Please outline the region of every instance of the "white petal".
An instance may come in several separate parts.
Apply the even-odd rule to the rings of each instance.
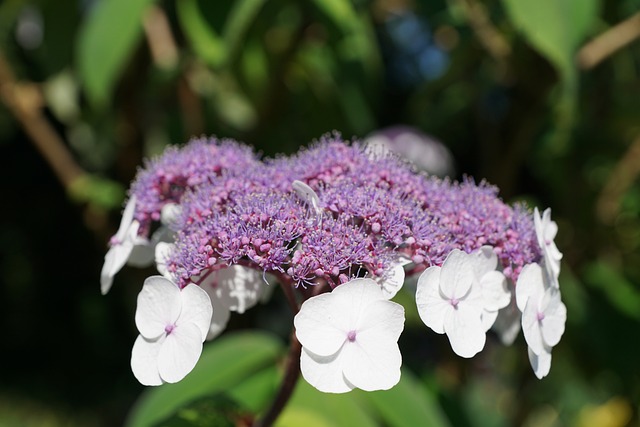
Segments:
[[[343,374],[340,356],[340,350],[331,356],[319,356],[312,353],[303,347],[300,362],[300,367],[303,378],[311,385],[322,392],[331,393],[344,393],[353,390],[354,386],[347,381]]]
[[[154,258],[154,247],[147,241],[142,243],[138,243],[134,245],[132,250],[127,261],[127,264],[136,267],[143,268],[153,264]]]
[[[539,308],[539,299],[536,297],[532,297],[528,300],[522,315],[522,327],[526,342],[533,352],[539,355],[544,351],[544,344],[540,326],[540,322],[538,318]]]
[[[498,317],[494,323],[493,328],[500,338],[501,342],[505,345],[511,345],[515,340],[521,328],[521,313],[515,305],[515,301],[512,301],[509,305],[498,312]]]
[[[243,313],[248,309],[254,306],[259,300],[266,285],[263,281],[261,273],[253,269],[238,265],[233,265],[219,271],[217,279],[222,291],[228,293],[229,309],[239,313]]]
[[[204,341],[209,331],[212,317],[212,306],[210,298],[206,291],[192,283],[181,289],[182,309],[180,315],[176,323],[177,326],[181,326],[187,323],[195,324],[201,332],[201,341]]]
[[[397,342],[401,333],[404,328],[404,323],[405,319],[403,306],[391,301],[381,300],[371,303],[363,313],[362,317],[358,321],[354,330],[357,332],[357,340],[360,341],[359,339],[380,341]]]
[[[472,256],[470,259],[472,263],[472,267],[477,280],[479,280],[487,273],[496,270],[497,264],[497,256],[494,251],[492,247],[485,245],[475,251],[471,254]]]
[[[135,376],[142,385],[153,386],[161,385],[163,382],[158,372],[158,354],[166,337],[163,336],[156,340],[152,341],[145,340],[143,336],[139,335],[136,340],[132,349],[131,364],[131,368]]]
[[[426,269],[420,276],[418,280],[416,294],[416,301],[418,310],[420,317],[425,324],[435,332],[440,334],[444,334],[444,320],[447,311],[453,308],[448,300],[444,299],[439,289],[441,267],[433,266]]]
[[[177,382],[184,378],[195,366],[202,352],[202,334],[200,328],[196,325],[192,323],[182,325],[178,325],[166,338],[158,354],[158,370],[161,378],[165,381],[171,383]]]
[[[484,329],[486,333],[494,324],[498,316],[499,311],[489,311],[483,310],[482,317],[482,321],[483,329]]]
[[[333,294],[340,288],[346,285],[341,285],[331,293],[323,294],[310,298],[303,303],[299,311],[294,318],[294,324],[296,331],[296,335],[301,344],[311,352],[319,356],[329,356],[335,354],[346,340],[348,332],[355,326],[355,322],[349,324],[348,314],[351,308],[346,300],[337,297]]]
[[[410,260],[403,259],[392,264],[384,276],[379,278],[376,280],[380,285],[385,298],[389,299],[393,298],[402,287],[405,279],[405,274],[404,265],[411,262]]]
[[[442,270],[440,274],[440,290],[444,295],[450,299],[460,299],[466,296],[470,289],[474,279],[473,271],[472,267],[473,263],[473,256],[455,248],[446,258],[442,266]]]
[[[397,342],[385,340],[376,340],[373,334],[367,334],[366,338],[358,334],[354,342],[346,342],[341,351],[340,357],[342,358],[343,373],[348,382],[365,391],[386,390],[391,388],[399,382],[402,359]]]
[[[541,326],[542,338],[547,346],[552,347],[558,344],[564,332],[567,315],[566,307],[561,301],[560,294],[561,293],[554,288],[549,288],[547,294],[549,299],[544,310],[544,317],[541,322]]]
[[[182,210],[181,206],[177,204],[173,203],[167,203],[162,207],[161,211],[160,220],[163,225],[172,228],[176,227],[178,224]]]
[[[302,199],[303,199],[319,216],[322,212],[320,201],[318,196],[314,190],[302,181],[296,180],[292,182],[292,186],[297,195]]]
[[[339,314],[342,319],[340,322],[347,327],[352,328],[362,316],[362,314],[372,302],[386,300],[379,286],[373,279],[367,278],[357,278],[336,287],[331,293],[335,298],[334,302],[339,302],[339,307],[348,307],[345,311],[339,312],[337,306],[333,311]]]
[[[163,276],[170,280],[172,279],[172,275],[167,268],[167,262],[169,258],[175,249],[176,245],[172,243],[160,242],[155,246],[155,252],[154,256],[157,270]]]
[[[180,315],[182,303],[180,295],[180,291],[176,285],[167,279],[160,276],[153,276],[146,279],[142,289],[137,298],[137,307],[135,317],[136,325],[141,335],[148,339],[154,339],[165,333],[165,328],[170,325],[174,324]]]
[[[211,297],[211,293],[210,296],[213,309],[213,314],[207,335],[206,340],[211,340],[217,336],[225,329],[230,317],[230,311],[227,304],[223,301],[215,297]]]
[[[496,311],[507,306],[511,300],[511,294],[509,290],[506,277],[500,272],[493,270],[481,276],[480,282],[480,286],[482,293],[484,309],[490,311]]]
[[[126,263],[129,256],[134,246],[129,242],[126,241],[121,244],[115,245],[111,247],[105,256],[105,259],[101,273],[101,291],[104,296],[109,291],[113,282],[113,278],[117,272],[121,270]]]
[[[119,228],[114,237],[119,241],[125,240],[128,233],[129,233],[129,229],[133,221],[135,211],[136,197],[134,194],[128,201],[123,212],[121,222]]]
[[[517,307],[521,311],[523,312],[528,299],[532,296],[536,296],[541,299],[544,289],[544,277],[541,267],[536,263],[532,263],[524,266],[518,278],[515,290]]]
[[[458,355],[462,357],[468,358],[472,357],[483,349],[486,341],[486,333],[483,327],[481,318],[482,312],[475,306],[460,303],[457,308],[447,312],[444,324],[444,330],[448,337],[454,352]]]
[[[537,378],[541,379],[548,375],[549,371],[550,371],[551,361],[552,358],[550,349],[548,349],[537,356],[529,347],[528,349],[528,354],[531,366]]]

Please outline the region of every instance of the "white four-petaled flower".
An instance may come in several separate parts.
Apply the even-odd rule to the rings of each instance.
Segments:
[[[560,291],[551,283],[549,277],[538,264],[534,263],[526,266],[522,269],[516,285],[516,299],[518,307],[522,312],[522,328],[528,347],[529,358],[533,369],[538,378],[542,378],[549,373],[551,362],[551,351],[553,346],[557,345],[564,331],[567,313],[565,305],[561,301]]]
[[[551,209],[547,208],[541,216],[537,206],[534,210],[534,225],[537,239],[543,255],[545,270],[549,276],[549,280],[552,285],[557,288],[559,287],[558,279],[560,271],[560,263],[563,255],[559,250],[554,242],[558,229],[556,222],[551,220]]]
[[[256,304],[265,292],[267,285],[262,279],[262,275],[259,271],[238,265],[232,265],[222,269],[208,273],[201,285],[210,297],[214,310],[207,336],[207,340],[211,340],[222,332],[226,326],[230,317],[230,310],[241,314]]]
[[[136,378],[144,385],[158,385],[177,382],[184,378],[194,367],[201,354],[204,341],[208,331],[212,314],[212,307],[207,293],[195,284],[190,284],[182,289],[166,278],[159,276],[153,276],[146,279],[139,295],[135,319],[136,325],[140,333],[133,346],[131,361],[131,368]]]
[[[110,243],[111,247],[105,256],[103,267],[101,273],[101,291],[104,296],[110,289],[115,275],[128,262],[141,266],[146,265],[151,262],[153,258],[151,254],[144,250],[140,251],[134,249],[137,247],[143,247],[148,246],[148,240],[138,235],[140,225],[138,221],[134,220],[136,197],[132,196],[125,207],[119,228],[115,235],[111,239]]]
[[[401,305],[387,300],[377,283],[371,279],[362,278],[352,280],[336,287],[332,292],[319,295],[306,300],[294,320],[296,335],[302,345],[301,362],[301,372],[306,381],[322,392],[341,393],[357,388],[368,391],[389,389],[399,382],[400,377],[401,355],[397,342],[404,327],[404,309]]]
[[[504,275],[496,270],[497,258],[491,247],[486,246],[471,254],[455,249],[447,257],[441,267],[433,266],[424,271],[418,280],[416,298],[419,314],[424,323],[438,334],[446,334],[455,353],[462,357],[472,357],[484,348],[486,337],[486,332],[493,324],[500,309],[508,305],[511,298]]]

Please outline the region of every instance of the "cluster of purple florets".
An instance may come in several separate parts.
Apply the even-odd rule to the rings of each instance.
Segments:
[[[160,219],[162,207],[168,203],[178,203],[181,214],[173,226],[176,232],[175,247],[166,264],[178,284],[184,286],[211,271],[233,264],[240,264],[288,278],[293,284],[305,286],[327,283],[334,287],[357,276],[383,277],[400,256],[413,262],[412,272],[417,273],[432,265],[441,265],[453,248],[471,252],[484,245],[493,246],[506,276],[515,281],[522,267],[540,259],[532,215],[523,205],[509,206],[499,199],[496,188],[485,183],[476,184],[470,178],[458,183],[417,173],[409,163],[389,154],[372,152],[365,144],[344,142],[337,133],[324,137],[292,156],[261,160],[250,148],[234,142],[203,138],[194,140],[182,148],[170,148],[160,157],[147,163],[137,176],[130,193],[137,196],[135,217],[141,224],[140,233],[146,236]],[[294,181],[302,181],[317,193],[318,207],[296,192],[292,185]]]

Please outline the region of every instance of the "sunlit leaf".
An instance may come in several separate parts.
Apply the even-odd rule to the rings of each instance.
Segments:
[[[206,344],[200,360],[192,372],[180,382],[175,384],[168,384],[155,388],[149,388],[141,397],[128,418],[126,425],[132,427],[150,426],[174,414],[177,410],[193,400],[206,396],[212,396],[240,383],[245,379],[275,362],[282,352],[282,344],[278,339],[268,334],[257,332],[244,332],[226,335],[210,343]]]
[[[444,427],[451,426],[434,397],[421,386],[416,378],[406,368],[402,373],[401,381],[390,390],[367,393],[362,393],[363,397],[374,406],[387,425],[394,427],[415,427],[418,419],[420,425],[435,427]]]
[[[182,29],[195,52],[201,59],[214,68],[221,66],[226,58],[226,46],[222,39],[203,17],[196,0],[181,0],[177,2],[177,15]]]
[[[97,3],[82,26],[77,37],[77,43],[76,47],[79,75],[89,98],[96,105],[101,106],[108,102],[113,88],[125,65],[141,36],[143,14],[146,8],[156,0],[104,0]]]
[[[597,16],[599,0],[542,0],[536,1],[502,0],[512,21],[520,29],[531,44],[554,65],[565,79],[572,75],[575,69],[574,60],[574,55],[579,45],[583,40]]]
[[[378,425],[372,416],[358,400],[356,391],[344,394],[334,394],[321,392],[309,385],[304,379],[300,378],[293,395],[281,416],[276,422],[276,427],[318,426],[351,427],[355,426],[362,427],[374,427]],[[304,420],[305,424],[300,424]]]

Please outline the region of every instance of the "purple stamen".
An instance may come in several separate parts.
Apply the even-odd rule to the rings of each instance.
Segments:
[[[351,342],[355,342],[356,338],[356,331],[354,330],[352,330],[348,332],[347,337],[350,343]]]
[[[174,324],[170,324],[165,327],[165,331],[167,335],[170,335],[175,328],[177,326]]]
[[[545,317],[545,314],[542,312],[538,312],[537,315],[537,319],[540,323]]]
[[[455,298],[451,298],[453,299],[450,299],[450,303],[453,307],[457,309],[457,307],[459,303],[459,299]]]

